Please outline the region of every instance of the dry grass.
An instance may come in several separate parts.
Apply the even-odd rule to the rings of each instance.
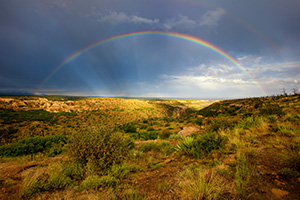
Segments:
[[[194,199],[204,200],[205,199],[210,200],[217,199],[221,198],[228,188],[226,186],[226,182],[224,178],[218,174],[211,170],[205,170],[200,168],[196,169],[192,169],[188,168],[183,171],[182,171],[178,177],[178,184],[179,188],[178,193],[181,199],[187,199],[185,200]]]

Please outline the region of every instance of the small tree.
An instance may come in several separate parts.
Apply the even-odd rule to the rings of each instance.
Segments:
[[[286,89],[284,87],[282,90],[284,96],[288,96],[286,92]]]
[[[293,93],[294,95],[298,94],[298,89],[297,88],[293,88]]]
[[[121,163],[127,156],[129,151],[133,148],[134,144],[130,138],[124,134],[120,133],[115,133],[108,129],[101,127],[95,127],[97,128],[92,128],[78,132],[75,132],[70,139],[70,142],[68,146],[68,152],[70,156],[73,160],[77,161],[84,165],[90,164],[95,167],[93,170],[104,170],[110,168],[114,164]]]

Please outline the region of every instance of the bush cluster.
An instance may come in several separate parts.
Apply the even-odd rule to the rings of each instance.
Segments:
[[[142,131],[138,133],[134,133],[130,134],[130,136],[131,138],[136,140],[137,139],[152,140],[157,139],[158,135],[159,134],[155,131]]]
[[[208,130],[208,132],[217,132],[221,130],[232,129],[237,125],[237,121],[231,120],[221,118],[217,118],[215,119],[209,123]]]
[[[162,141],[160,142],[156,142],[144,143],[140,145],[138,149],[143,152],[153,151],[158,152],[163,152],[167,154],[167,155],[172,153],[174,150],[174,149],[170,143],[166,141]]]
[[[68,146],[68,152],[70,157],[74,160],[84,165],[90,164],[90,165],[96,167],[94,168],[98,170],[102,170],[110,168],[113,164],[117,164],[123,161],[127,156],[130,150],[134,147],[134,143],[130,138],[125,135],[121,133],[115,133],[109,130],[102,127],[96,127],[98,128],[93,128],[76,132],[71,136],[69,145]]]
[[[4,124],[8,124],[17,123],[25,121],[44,121],[48,123],[53,124],[56,122],[57,122],[59,116],[63,115],[64,116],[76,116],[76,113],[74,112],[68,113],[70,112],[61,112],[53,113],[43,110],[38,110],[20,111],[16,111],[9,109],[4,109],[0,111],[0,117],[3,121]]]
[[[223,146],[222,142],[224,138],[218,133],[216,132],[209,132],[202,135],[198,136],[184,138],[182,142],[177,145],[176,150],[183,154],[185,154],[195,158],[200,158],[206,155],[215,149],[219,149],[223,147]]]
[[[162,131],[159,135],[160,139],[165,139],[169,138],[172,133],[172,132],[168,130],[166,130]]]
[[[136,127],[134,125],[130,124],[126,124],[123,128],[124,132],[127,133],[135,133],[136,131]]]
[[[25,155],[31,155],[39,153],[49,149],[53,146],[58,144],[62,144],[62,145],[66,144],[66,143],[68,139],[66,136],[60,135],[54,135],[56,136],[51,136],[39,137],[41,136],[35,137],[31,137],[19,140],[9,145],[3,146],[0,149],[0,156],[4,156],[13,157]]]
[[[269,104],[260,109],[260,114],[263,115],[272,115],[283,116],[285,114],[282,108],[281,106],[280,108],[280,106],[276,104],[272,105],[273,104]]]

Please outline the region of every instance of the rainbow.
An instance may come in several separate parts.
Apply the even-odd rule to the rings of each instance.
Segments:
[[[180,39],[198,44],[208,48],[215,52],[224,57],[231,62],[240,69],[248,76],[253,80],[256,85],[260,88],[263,93],[267,96],[267,92],[264,89],[249,71],[244,67],[234,58],[219,48],[208,42],[200,39],[196,37],[184,34],[171,32],[153,31],[139,31],[141,32],[136,32],[128,33],[110,37],[96,42],[91,44],[80,50],[72,54],[68,57],[61,63],[52,70],[49,74],[42,82],[35,93],[35,94],[39,94],[39,92],[38,92],[43,85],[60,69],[66,64],[91,49],[101,44],[108,43],[108,42],[120,39],[125,38],[133,37],[143,35],[159,35],[171,37]]]

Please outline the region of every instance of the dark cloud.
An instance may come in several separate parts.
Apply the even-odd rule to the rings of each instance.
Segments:
[[[193,90],[197,90],[213,97],[215,93],[210,94],[202,88],[205,84],[217,93],[216,87],[222,89],[223,82],[223,90],[229,91],[221,95],[238,96],[245,95],[239,88],[248,87],[252,96],[261,95],[261,91],[257,90],[239,68],[223,56],[205,47],[189,42],[164,36],[141,36],[116,40],[93,48],[67,63],[42,85],[43,81],[56,67],[71,55],[89,45],[106,38],[126,33],[147,30],[170,31],[187,34],[201,38],[217,46],[234,57],[238,58],[269,91],[273,92],[280,87],[295,87],[300,81],[295,74],[299,74],[298,65],[300,58],[298,54],[300,39],[299,12],[300,2],[296,0],[287,0],[247,1],[231,0],[227,1],[215,0],[209,2],[194,0],[179,1],[175,0],[151,1],[131,0],[127,1],[111,0],[98,1],[94,0],[47,0],[43,1],[33,0],[24,1],[20,0],[1,1],[0,13],[0,91],[14,91],[31,92],[38,89],[50,94],[113,94],[131,95],[190,96],[194,95]],[[178,80],[185,81],[184,87],[180,89]],[[203,82],[202,86],[194,83],[198,81]],[[278,88],[268,88],[274,85]]]

